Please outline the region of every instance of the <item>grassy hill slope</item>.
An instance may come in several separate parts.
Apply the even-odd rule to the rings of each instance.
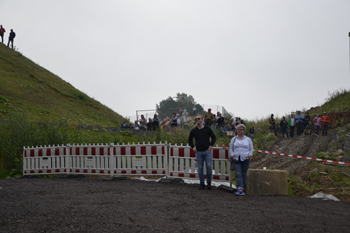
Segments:
[[[122,121],[122,117],[107,107],[78,90],[71,85],[52,73],[36,64],[18,52],[10,49],[0,43],[0,119],[10,119],[15,115],[24,115],[31,121],[42,121],[43,119],[55,122],[66,122],[70,124],[110,126],[115,126]]]

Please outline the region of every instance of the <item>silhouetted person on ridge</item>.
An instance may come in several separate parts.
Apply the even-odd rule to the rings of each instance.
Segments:
[[[4,33],[7,31],[2,27],[4,26],[0,25],[0,36],[3,44],[3,39]]]
[[[9,30],[11,31],[9,37],[9,39],[7,47],[9,47],[11,41],[12,50],[13,48],[13,42],[16,35],[14,31],[13,33],[13,29]]]

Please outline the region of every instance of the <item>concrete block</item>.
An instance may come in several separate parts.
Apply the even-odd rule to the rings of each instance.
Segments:
[[[246,189],[246,193],[250,195],[287,195],[288,193],[287,171],[277,170],[252,169],[249,169],[247,176]]]

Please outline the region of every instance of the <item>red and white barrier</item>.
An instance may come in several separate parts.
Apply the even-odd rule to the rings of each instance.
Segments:
[[[100,175],[106,175],[110,174],[111,152],[110,154],[111,146],[107,145],[103,145],[96,144],[98,145],[88,145],[73,145],[68,146],[69,151],[69,155],[68,162],[69,173],[79,174]]]
[[[32,175],[55,174],[67,174],[67,164],[66,147],[62,145],[62,146],[35,147],[29,148],[24,148],[23,153],[23,175]]]
[[[29,175],[60,174],[75,174],[98,175],[159,175],[163,176],[167,175],[167,153],[166,144],[152,144],[117,145],[109,144],[111,145],[90,145],[72,145],[53,147],[48,147],[24,148],[23,153],[23,175]]]
[[[112,157],[112,175],[163,175],[163,176],[167,175],[167,150],[165,144],[144,144],[121,145],[113,146]]]
[[[190,146],[183,146],[181,143],[181,146],[173,145],[175,146],[170,145],[169,166],[169,176],[176,178],[197,179],[199,178],[196,163],[196,155]],[[230,164],[228,160],[228,151],[223,148],[214,147],[212,153],[213,156],[212,169],[213,167],[212,180],[230,181]],[[204,174],[206,173],[206,169],[204,165]]]

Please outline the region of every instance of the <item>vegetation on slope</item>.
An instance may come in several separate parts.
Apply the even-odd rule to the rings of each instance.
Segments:
[[[49,119],[54,122],[64,122],[71,124],[103,126],[116,126],[122,121],[122,117],[107,107],[78,90],[71,85],[52,73],[36,64],[17,51],[7,48],[4,44],[0,44],[0,62],[1,66],[0,73],[0,120],[10,119],[15,115],[25,115],[30,121],[37,122]]]

